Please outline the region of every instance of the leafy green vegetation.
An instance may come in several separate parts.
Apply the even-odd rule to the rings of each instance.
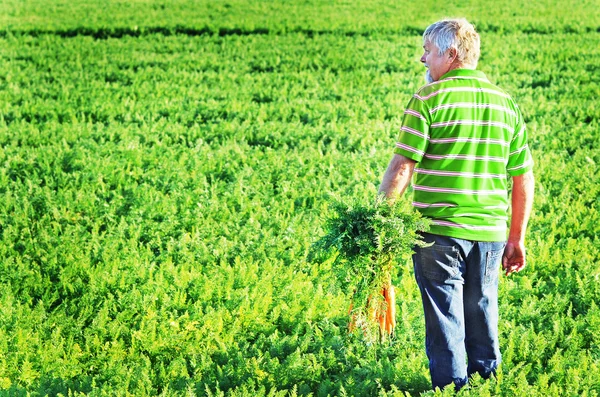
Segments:
[[[334,214],[326,222],[326,233],[313,246],[309,255],[309,262],[319,258],[325,261],[332,261],[332,270],[344,292],[352,296],[350,328],[363,333],[366,343],[372,343],[383,337],[386,330],[393,332],[395,321],[389,318],[395,315],[395,311],[389,310],[387,306],[396,304],[389,294],[393,294],[391,282],[392,276],[395,272],[398,260],[408,261],[415,245],[425,245],[418,233],[428,231],[429,223],[415,211],[410,211],[405,204],[397,200],[391,201],[380,195],[367,203],[346,203],[338,202],[333,205]],[[378,326],[380,322],[384,327]]]
[[[474,21],[482,33],[481,70],[516,99],[525,117],[535,164],[537,194],[527,239],[529,265],[524,272],[500,280],[502,366],[496,381],[475,380],[464,396],[596,396],[600,394],[600,149],[599,145],[600,47],[598,4],[594,1],[555,4],[551,1],[490,3],[477,1],[453,3],[442,8],[432,1],[402,4],[390,1],[360,2],[145,1],[123,2],[9,1],[0,4],[0,320],[0,395],[193,395],[208,396],[315,395],[392,396],[450,394],[430,392],[421,305],[409,262],[398,257],[393,275],[398,311],[395,337],[388,343],[367,346],[361,338],[347,334],[350,293],[340,288],[331,262],[312,263],[305,260],[312,244],[324,233],[334,200],[372,201],[392,152],[405,104],[423,82],[420,32],[430,23],[446,15],[462,15]]]

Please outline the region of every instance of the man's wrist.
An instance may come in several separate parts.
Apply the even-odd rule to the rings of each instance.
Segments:
[[[508,242],[514,244],[524,244],[525,240],[525,237],[522,235],[509,235],[507,241]]]

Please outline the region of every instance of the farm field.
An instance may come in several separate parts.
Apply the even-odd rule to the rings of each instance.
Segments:
[[[477,26],[483,43],[479,69],[516,99],[524,115],[535,165],[536,197],[527,239],[529,264],[523,272],[500,280],[500,333],[503,362],[496,381],[475,380],[462,396],[600,396],[600,15],[599,0],[572,2],[510,0],[502,4],[471,0],[439,6],[437,2],[349,1],[97,1],[7,1],[0,3],[0,396],[88,395],[93,396],[414,396],[451,395],[450,391],[430,391],[421,305],[409,258],[399,258],[395,277],[398,327],[393,340],[374,345],[347,333],[350,297],[340,289],[329,261],[311,262],[306,258],[336,200],[372,201],[394,146],[404,108],[411,95],[424,83],[420,35],[427,25],[445,16],[465,16]]]

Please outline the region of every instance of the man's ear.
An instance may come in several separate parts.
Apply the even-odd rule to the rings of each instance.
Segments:
[[[449,64],[453,63],[456,59],[458,54],[456,49],[454,48],[450,48],[448,51],[448,62]]]

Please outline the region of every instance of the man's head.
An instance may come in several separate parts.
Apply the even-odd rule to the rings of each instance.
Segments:
[[[423,35],[423,43],[424,53],[420,60],[428,67],[426,79],[430,82],[437,81],[445,74],[451,70],[459,68],[475,69],[480,55],[480,40],[478,34],[470,23],[465,18],[460,19],[448,19],[437,22],[429,26],[425,31]]]

